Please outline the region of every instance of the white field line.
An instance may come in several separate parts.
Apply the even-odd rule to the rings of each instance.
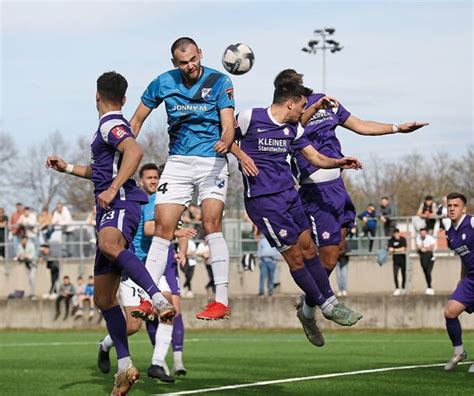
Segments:
[[[0,348],[13,347],[39,347],[64,346],[97,345],[99,341],[75,341],[69,342],[38,342],[10,343],[4,342],[0,343]],[[205,342],[228,341],[230,338],[222,337],[216,337],[214,338],[186,338],[184,342]],[[367,339],[361,340],[347,340],[341,339],[336,336],[332,337],[326,337],[326,340],[333,341],[339,343],[367,343]],[[261,342],[265,339],[259,338],[247,338],[244,336],[238,339],[238,342]],[[402,344],[419,343],[419,340],[402,340],[390,341],[392,343]],[[305,341],[305,339],[300,337],[296,337],[294,338],[286,338],[284,342],[298,342]],[[131,344],[140,344],[149,343],[149,340],[134,340],[133,337],[130,341]],[[446,340],[424,340],[423,343],[441,343],[445,344]],[[386,339],[372,339],[369,343],[387,343]]]
[[[152,396],[161,396],[184,395],[228,390],[251,387],[264,386],[270,385],[303,381],[323,379],[347,376],[393,371],[408,370],[421,368],[440,367],[445,365],[445,363],[439,363],[435,364],[430,364],[406,366],[391,367],[375,369],[371,369],[355,371],[334,373],[303,377],[297,377],[277,380],[263,381],[251,383],[231,385],[219,387],[198,389],[171,393],[156,394]],[[463,362],[458,364],[460,365],[471,364],[471,362]]]

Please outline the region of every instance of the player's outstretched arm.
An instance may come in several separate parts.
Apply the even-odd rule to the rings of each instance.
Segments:
[[[312,145],[309,145],[300,150],[302,154],[306,157],[306,159],[314,165],[320,168],[327,169],[339,168],[344,169],[361,169],[362,165],[360,161],[356,158],[347,156],[339,159],[333,158],[328,157],[318,152]]]
[[[117,147],[118,150],[123,153],[121,165],[117,175],[112,182],[109,188],[101,193],[97,198],[97,202],[102,208],[108,209],[110,203],[115,197],[118,191],[129,178],[133,176],[136,171],[143,156],[143,152],[140,146],[138,145],[133,137],[129,137],[122,141]]]
[[[323,96],[316,102],[307,108],[301,117],[300,122],[304,127],[309,120],[318,110],[328,108],[338,107],[339,105],[338,101],[334,98],[329,96]]]
[[[219,112],[222,131],[221,137],[219,141],[215,144],[214,148],[218,153],[223,154],[229,152],[235,138],[235,124],[234,109],[230,107],[219,110]]]
[[[138,106],[135,112],[130,121],[131,128],[136,137],[138,137],[144,122],[151,112],[153,110],[146,106],[141,102]]]
[[[63,159],[57,156],[53,155],[47,158],[46,163],[46,167],[56,170],[58,172],[71,174],[75,176],[87,179],[91,179],[91,167],[83,165],[75,165],[66,163]]]
[[[425,126],[430,124],[426,122],[418,122],[414,121],[401,124],[391,124],[381,123],[373,121],[367,121],[361,120],[351,114],[342,126],[356,133],[361,135],[372,136],[377,136],[398,133],[408,133],[413,132]]]
[[[233,143],[230,149],[231,154],[232,154],[236,157],[240,164],[243,172],[245,176],[258,176],[259,171],[252,158],[245,153],[236,143]]]

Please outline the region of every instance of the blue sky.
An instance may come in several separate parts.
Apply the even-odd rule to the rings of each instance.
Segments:
[[[334,38],[344,45],[343,51],[327,56],[327,94],[337,97],[356,117],[384,122],[429,121],[431,125],[415,134],[373,138],[363,138],[341,128],[339,132],[345,153],[366,159],[372,154],[393,159],[409,152],[447,151],[455,155],[462,153],[467,143],[473,141],[473,66],[472,62],[473,34],[472,1],[330,1],[232,2],[90,1],[1,2],[1,78],[0,129],[11,133],[20,147],[40,142],[57,129],[74,141],[78,135],[92,135],[98,125],[94,99],[96,78],[105,70],[116,70],[126,76],[130,85],[124,110],[128,118],[132,115],[146,86],[155,76],[171,68],[169,48],[175,38],[186,35],[194,37],[204,52],[203,64],[222,70],[220,59],[224,49],[229,43],[244,42],[255,51],[256,63],[247,75],[233,77],[237,110],[268,105],[272,98],[272,78],[282,69],[292,67],[305,74],[305,83],[319,92],[322,86],[321,53],[314,56],[300,52],[316,27],[336,27]],[[163,109],[154,112],[145,127],[164,123]]]

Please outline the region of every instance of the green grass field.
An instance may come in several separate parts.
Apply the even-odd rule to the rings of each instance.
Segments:
[[[187,331],[184,361],[189,374],[170,386],[147,378],[146,372],[151,356],[151,347],[145,332],[141,332],[130,339],[131,350],[135,364],[142,372],[142,377],[130,394],[137,395],[163,394],[267,381],[392,367],[444,363],[452,352],[448,337],[443,331],[366,332],[350,330],[327,332],[325,347],[316,348],[309,344],[301,331]],[[3,331],[0,335],[0,395],[105,395],[110,392],[114,374],[103,375],[96,368],[96,344],[104,333],[96,331],[39,332]],[[373,372],[329,378],[314,379],[232,389],[221,389],[210,393],[217,395],[382,395],[474,395],[474,375],[467,373],[469,365],[459,365],[455,372],[445,373],[441,367],[417,368],[397,371]],[[474,352],[474,332],[464,332],[466,350]],[[115,360],[115,352],[110,355]]]

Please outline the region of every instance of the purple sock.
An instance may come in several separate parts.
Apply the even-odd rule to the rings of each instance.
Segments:
[[[109,309],[101,312],[106,322],[107,328],[110,335],[114,343],[116,349],[117,359],[130,356],[128,345],[127,328],[126,320],[121,308],[119,304]]]
[[[179,315],[175,316],[173,324],[172,341],[171,339],[172,348],[174,352],[181,351],[183,350],[184,338],[184,325],[183,321],[182,316],[180,313]]]
[[[306,267],[302,267],[302,268],[295,271],[290,271],[290,273],[297,285],[305,292],[306,296],[305,300],[308,305],[312,307],[317,305],[321,306],[326,300],[317,285],[313,278]]]
[[[326,299],[330,297],[334,296],[334,292],[332,290],[329,280],[327,272],[322,265],[318,256],[309,259],[305,259],[304,263],[310,274],[317,284],[323,295]]]
[[[135,254],[128,250],[125,249],[120,252],[115,262],[119,267],[123,269],[132,280],[146,292],[147,292],[150,297],[159,292],[157,287],[151,276],[145,267],[143,263]]]
[[[146,321],[146,326],[147,332],[149,336],[151,342],[153,346],[155,346],[155,342],[156,334],[158,326],[158,318],[156,318],[152,321]]]
[[[454,347],[462,345],[462,330],[459,319],[457,318],[452,319],[448,318],[444,318],[446,319],[446,326],[449,337]]]

